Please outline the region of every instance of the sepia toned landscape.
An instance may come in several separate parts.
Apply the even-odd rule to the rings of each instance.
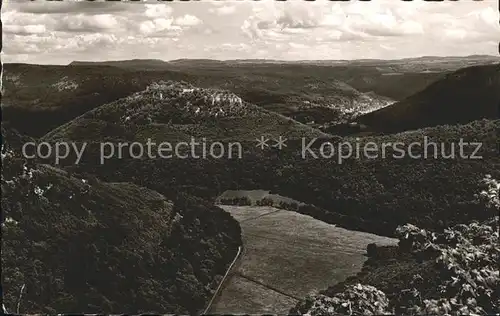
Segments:
[[[13,1],[3,5],[2,100],[2,290],[4,314],[177,314],[181,315],[230,314],[329,315],[490,315],[500,311],[498,226],[500,178],[499,138],[500,122],[500,74],[498,4],[487,1],[465,3],[325,2],[288,1],[169,3],[50,2],[42,3]]]

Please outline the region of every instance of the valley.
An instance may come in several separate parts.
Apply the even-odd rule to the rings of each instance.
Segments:
[[[221,292],[208,312],[219,314],[267,314],[271,313],[286,314],[292,305],[296,304],[299,299],[311,293],[316,293],[332,284],[338,283],[361,271],[365,258],[367,244],[374,243],[381,246],[395,245],[397,240],[365,233],[352,231],[330,225],[308,216],[289,211],[271,207],[251,206],[234,206],[220,205],[239,222],[242,229],[243,252],[222,288]]]

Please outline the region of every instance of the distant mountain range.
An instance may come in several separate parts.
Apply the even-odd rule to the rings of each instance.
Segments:
[[[381,66],[389,67],[391,66],[410,71],[421,71],[430,70],[438,71],[458,69],[469,65],[494,63],[499,62],[500,58],[498,56],[482,55],[471,55],[469,56],[425,56],[392,60],[374,59],[342,60],[295,60],[289,61],[285,60],[263,59],[241,59],[225,60],[203,59],[181,59],[165,61],[158,59],[138,59],[126,60],[104,61],[73,61],[69,65],[73,66],[104,65],[127,68],[153,68],[157,69],[175,66],[194,66],[198,65],[211,66],[250,64],[284,64],[291,65],[295,64],[316,65],[331,65],[336,66],[340,65]]]
[[[267,105],[250,98],[255,94],[252,90],[270,90],[263,98],[274,100],[279,97],[281,102],[270,102],[270,109],[275,110],[283,114],[293,116],[293,111],[289,111],[290,105],[289,96],[293,95],[298,90],[304,95],[309,94],[302,88],[312,82],[330,82],[334,88],[336,81],[341,81],[362,93],[369,92],[398,101],[402,100],[423,89],[446,74],[462,68],[477,65],[486,65],[500,63],[500,56],[472,55],[461,57],[450,57],[428,56],[395,60],[364,59],[360,60],[314,60],[288,61],[257,59],[234,60],[182,59],[169,61],[155,60],[126,60],[120,61],[86,62],[75,61],[69,65],[106,65],[131,70],[166,70],[177,71],[200,78],[195,84],[202,87],[208,78],[214,85],[218,85],[231,90],[250,102],[260,105]],[[338,95],[337,91],[317,91],[325,98]],[[273,87],[274,82],[279,83],[280,87]],[[248,89],[252,94],[246,96]],[[284,94],[289,98],[280,97]],[[297,105],[292,102],[292,107]],[[249,89],[250,84],[253,88]]]

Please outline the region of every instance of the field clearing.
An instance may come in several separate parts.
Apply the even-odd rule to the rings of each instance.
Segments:
[[[273,207],[267,206],[258,207],[238,206],[234,206],[235,209],[236,207],[238,211],[230,212],[233,217],[242,225],[243,222],[250,221],[254,220],[264,215],[267,215],[273,212],[277,212],[282,211]],[[224,205],[217,205],[227,211],[228,206]]]
[[[239,314],[250,311],[255,311],[254,313],[262,314],[269,313],[284,315],[288,314],[290,307],[297,303],[297,300],[274,291],[235,274],[227,283],[223,293],[230,293],[230,295],[224,294],[223,299],[219,299],[216,306],[211,311],[211,313],[220,314]]]
[[[366,233],[351,231],[322,222],[306,215],[270,207],[246,206],[225,206],[219,206],[231,213],[240,223],[242,230],[244,251],[231,276],[227,281],[219,297],[215,302],[211,312],[216,313],[287,313],[297,297],[301,298],[312,292],[317,292],[339,282],[360,271],[365,260],[366,246],[370,243],[381,245],[396,245],[397,240]],[[292,303],[285,309],[283,303]],[[269,301],[274,301],[274,305],[269,306]],[[248,283],[255,283],[251,287]]]

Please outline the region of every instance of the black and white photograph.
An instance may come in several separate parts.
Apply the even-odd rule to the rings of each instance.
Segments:
[[[364,315],[500,315],[499,237],[500,187],[500,20],[498,0],[427,1],[423,0],[364,0],[338,1],[316,0],[80,1],[4,0],[1,4],[1,160],[1,286],[3,314],[20,315],[92,314],[259,315],[357,316]]]

